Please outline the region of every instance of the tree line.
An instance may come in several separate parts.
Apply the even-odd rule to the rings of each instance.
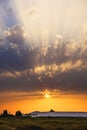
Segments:
[[[19,110],[14,113],[16,114],[14,115],[9,113],[8,110],[3,110],[3,111],[0,116],[3,117],[12,117],[13,116],[20,117],[24,114]],[[49,112],[55,112],[52,108]]]
[[[3,110],[3,111],[0,116],[3,117],[13,116],[20,117],[22,116],[22,112],[19,110],[15,112],[15,115],[9,113],[8,110]]]

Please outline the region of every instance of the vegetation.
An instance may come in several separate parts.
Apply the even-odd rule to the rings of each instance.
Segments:
[[[9,114],[8,110],[3,110],[3,112],[0,116],[0,130],[87,130],[87,118],[60,118],[56,117],[58,118],[46,117],[42,118],[40,117],[32,118],[28,116],[29,117],[22,117],[22,115],[21,111],[17,111],[16,110],[15,115]],[[54,112],[55,111],[51,109],[50,112]]]
[[[52,108],[49,112],[55,112]]]
[[[12,117],[15,116],[11,114],[7,111],[9,110],[3,110],[3,112],[0,116],[1,117]]]
[[[21,117],[22,115],[21,111],[16,111],[15,116],[17,117]]]
[[[4,116],[8,116],[8,110],[4,110],[3,113]]]
[[[52,117],[45,118],[47,117],[43,118],[38,118],[22,117],[19,116],[15,117],[17,116],[12,117],[8,116],[10,117],[2,117],[1,115],[0,120],[0,130],[87,130],[87,118],[50,118]]]

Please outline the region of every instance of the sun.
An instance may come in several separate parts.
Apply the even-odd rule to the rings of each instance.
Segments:
[[[50,96],[47,92],[44,96],[46,98],[50,98]]]

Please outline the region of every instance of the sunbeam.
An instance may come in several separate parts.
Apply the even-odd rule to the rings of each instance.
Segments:
[[[50,44],[54,42],[56,40],[56,36],[57,34],[61,35],[65,38],[76,38],[80,37],[79,34],[81,34],[82,28],[85,23],[85,20],[87,20],[87,18],[85,18],[85,15],[87,15],[85,4],[85,1],[79,0],[79,2],[74,0],[75,1],[67,0],[47,0],[49,1],[43,0],[38,0],[30,2],[31,1],[26,0],[26,5],[24,0],[20,1],[16,0],[14,2],[16,10],[17,15],[19,19],[19,23],[21,23],[24,27],[27,33],[27,37],[29,41],[33,44],[46,46],[50,43]],[[80,5],[84,4],[83,5],[83,6]]]

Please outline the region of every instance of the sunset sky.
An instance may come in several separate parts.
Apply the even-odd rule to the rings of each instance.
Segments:
[[[24,113],[28,113],[32,111],[48,111],[53,108],[56,111],[78,111],[87,112],[87,0],[0,0],[0,114],[4,109],[8,109],[10,113],[15,113],[16,110],[20,110]]]

